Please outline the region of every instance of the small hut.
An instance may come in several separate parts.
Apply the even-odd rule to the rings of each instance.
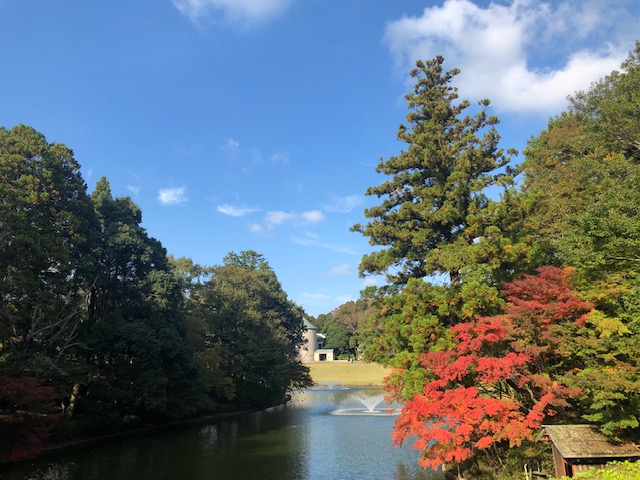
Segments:
[[[333,361],[335,360],[334,355],[334,349],[316,349],[314,353],[314,360],[317,361]]]
[[[592,467],[603,469],[608,462],[629,460],[634,461],[640,459],[640,448],[632,442],[622,442],[614,443],[591,425],[546,425],[536,440],[548,439],[552,444],[555,472],[556,477],[573,477],[576,473],[586,471]]]

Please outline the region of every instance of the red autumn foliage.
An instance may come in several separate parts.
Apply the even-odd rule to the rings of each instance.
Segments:
[[[57,418],[55,403],[55,391],[52,387],[46,386],[44,380],[31,377],[20,377],[0,376],[0,438],[0,462],[13,462],[32,455],[41,450],[43,441],[48,436],[51,423]]]
[[[444,463],[464,461],[479,451],[500,444],[515,446],[530,438],[546,417],[554,415],[557,409],[568,405],[567,400],[579,394],[579,390],[560,385],[553,380],[559,354],[556,348],[562,337],[559,333],[563,325],[579,323],[593,305],[578,298],[570,282],[572,270],[552,267],[538,269],[538,275],[530,275],[504,286],[510,304],[501,316],[476,318],[469,322],[456,325],[450,329],[455,343],[449,350],[429,352],[422,357],[422,363],[433,375],[433,380],[427,383],[422,394],[406,403],[395,425],[393,436],[396,443],[402,443],[410,437],[417,437],[414,448],[424,451],[420,465],[436,469]]]

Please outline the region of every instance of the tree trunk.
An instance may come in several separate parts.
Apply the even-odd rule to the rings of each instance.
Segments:
[[[80,385],[79,383],[74,383],[70,397],[69,401],[69,405],[66,412],[66,416],[69,420],[73,415],[73,414],[77,398],[79,393]]]

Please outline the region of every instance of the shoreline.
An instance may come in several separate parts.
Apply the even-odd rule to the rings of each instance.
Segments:
[[[276,407],[286,405],[292,397],[288,394],[281,402],[267,406],[245,410],[212,413],[191,418],[153,425],[100,435],[74,439],[57,442],[45,443],[39,452],[31,456],[19,460],[15,462],[8,462],[0,463],[0,468],[5,465],[10,466],[30,461],[40,457],[57,454],[65,451],[88,446],[95,445],[112,440],[141,436],[152,433],[170,429],[198,425],[203,425],[214,422],[236,418],[249,414],[270,409]]]

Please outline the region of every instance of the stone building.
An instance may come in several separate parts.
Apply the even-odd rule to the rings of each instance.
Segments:
[[[318,332],[317,327],[312,324],[306,317],[304,320],[305,331],[304,336],[304,343],[300,350],[300,358],[303,363],[306,363],[314,361],[335,361],[333,349],[324,349],[324,345],[326,340],[326,336]]]

